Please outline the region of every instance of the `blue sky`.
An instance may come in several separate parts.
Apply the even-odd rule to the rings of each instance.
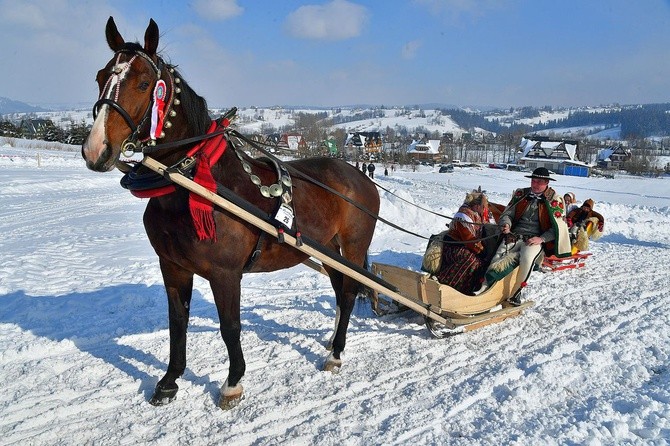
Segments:
[[[157,22],[161,32],[160,48],[167,60],[179,65],[183,75],[211,107],[291,105],[335,106],[356,104],[401,105],[436,103],[463,106],[566,106],[670,102],[670,3],[666,0],[378,0],[253,0],[142,1],[0,0],[0,96],[35,104],[93,103],[98,95],[93,76],[112,57],[104,38],[104,25],[111,14],[125,39],[141,41],[150,17]]]

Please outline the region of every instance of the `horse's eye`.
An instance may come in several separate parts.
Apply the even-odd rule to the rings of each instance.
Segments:
[[[149,82],[145,82],[147,81],[140,83],[139,88],[140,90],[145,91],[147,90],[149,86]]]

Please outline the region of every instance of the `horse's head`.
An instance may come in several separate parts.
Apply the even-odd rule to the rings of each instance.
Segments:
[[[155,139],[163,136],[162,128],[169,128],[171,124],[168,120],[175,112],[172,108],[173,104],[179,104],[174,95],[179,92],[179,87],[175,87],[175,83],[180,81],[169,72],[171,67],[167,66],[156,53],[159,40],[159,30],[157,24],[151,19],[145,32],[144,44],[125,42],[118,30],[111,16],[106,24],[106,40],[114,55],[104,68],[97,73],[96,80],[99,86],[99,98],[93,108],[94,124],[82,147],[82,155],[89,169],[102,172],[112,170],[118,161],[121,153],[137,151],[144,145],[155,143]]]

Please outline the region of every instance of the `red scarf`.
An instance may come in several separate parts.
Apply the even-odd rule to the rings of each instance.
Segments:
[[[192,156],[195,154],[198,158],[196,163],[194,181],[212,192],[216,193],[217,185],[211,173],[211,167],[217,162],[224,152],[227,146],[224,134],[221,134],[203,141],[188,152],[187,156]],[[210,239],[216,241],[216,229],[213,212],[213,206],[212,202],[190,191],[189,196],[189,208],[199,241],[200,240]],[[225,118],[220,124],[215,121],[213,121],[207,133],[209,134],[220,128],[223,129],[229,125],[229,121]]]
[[[195,170],[194,181],[212,192],[216,193],[217,185],[211,173],[211,167],[218,161],[225,151],[227,144],[224,133],[204,140],[195,146],[187,153],[187,157],[196,156],[197,160]],[[213,213],[213,204],[208,200],[190,191],[189,196],[189,210],[199,240],[209,239],[216,241],[216,228]],[[162,196],[176,191],[174,184],[154,189],[138,191],[131,191],[132,195],[142,198],[148,198]],[[206,134],[225,129],[230,123],[227,118],[219,122],[213,120]]]

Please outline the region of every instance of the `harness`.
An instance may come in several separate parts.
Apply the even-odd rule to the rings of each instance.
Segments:
[[[160,57],[156,62],[144,52],[130,49],[123,49],[116,52],[116,61],[111,74],[103,87],[98,100],[93,107],[93,115],[94,121],[103,105],[107,105],[117,112],[124,120],[131,131],[130,135],[122,142],[122,153],[127,156],[133,153],[141,151],[143,145],[156,145],[156,139],[165,137],[163,129],[171,127],[172,123],[164,118],[177,116],[173,106],[181,104],[176,96],[181,90],[177,85],[182,81],[174,75],[174,68],[170,67],[165,73],[169,83],[169,89],[165,81],[161,78],[165,64]],[[151,103],[137,125],[127,112],[118,102],[122,81],[130,70],[133,64],[138,58],[147,62],[153,70],[156,77]],[[147,122],[150,122],[150,128],[145,137],[140,137]],[[125,54],[133,55],[128,62],[121,62],[121,57]]]

